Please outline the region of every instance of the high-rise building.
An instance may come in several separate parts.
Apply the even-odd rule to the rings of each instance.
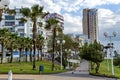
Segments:
[[[92,43],[95,39],[96,40],[98,41],[98,16],[97,9],[91,9],[85,8],[87,9],[83,9],[83,34],[88,36],[88,40],[89,38]]]

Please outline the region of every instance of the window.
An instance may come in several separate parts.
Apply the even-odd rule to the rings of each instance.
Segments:
[[[24,32],[24,29],[18,29],[18,32]]]
[[[24,33],[20,33],[20,36],[24,37]]]
[[[13,21],[9,22],[5,22],[5,26],[11,26],[15,25],[15,22]]]
[[[19,26],[24,26],[24,23],[23,22],[19,22]]]
[[[5,20],[15,20],[15,16],[11,15],[6,15],[5,18]]]

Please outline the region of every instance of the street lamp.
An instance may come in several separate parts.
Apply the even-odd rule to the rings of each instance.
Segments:
[[[57,40],[57,43],[60,44],[61,56],[61,71],[62,69],[62,44],[65,44],[65,40]]]
[[[113,44],[111,40],[112,37],[116,37],[117,33],[115,32],[114,31],[112,35],[108,35],[107,32],[104,32],[104,36],[108,38],[109,38],[110,42],[109,46],[110,48],[111,60],[112,72],[113,77],[114,75],[114,71],[113,60],[113,56],[112,52]]]
[[[0,22],[2,19],[2,13],[5,8],[10,4],[10,0],[0,0]]]

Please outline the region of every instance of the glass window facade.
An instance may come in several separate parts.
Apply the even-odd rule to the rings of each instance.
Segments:
[[[5,18],[5,20],[15,20],[15,16],[10,15],[6,15]]]
[[[24,26],[24,23],[23,22],[19,22],[19,26]]]
[[[7,22],[5,22],[5,26],[11,26],[15,25],[15,22],[13,21],[9,22],[11,21]]]
[[[20,33],[20,36],[24,37],[24,33]]]

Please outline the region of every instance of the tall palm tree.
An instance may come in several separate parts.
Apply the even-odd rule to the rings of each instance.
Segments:
[[[56,44],[56,33],[58,26],[59,21],[55,19],[52,19],[52,18],[48,20],[47,19],[45,28],[47,29],[51,29],[52,27],[53,37],[53,47],[52,60],[52,72],[54,69],[54,59],[55,61],[54,57]]]
[[[38,6],[40,5],[36,4],[34,5],[30,8],[22,8],[21,13],[25,16],[24,19],[21,19],[26,21],[28,17],[33,23],[33,52],[34,56],[33,65],[33,70],[37,69],[36,68],[35,58],[36,52],[36,41],[37,27],[37,23],[38,19],[44,18],[48,13],[43,12],[44,7],[42,6]]]

